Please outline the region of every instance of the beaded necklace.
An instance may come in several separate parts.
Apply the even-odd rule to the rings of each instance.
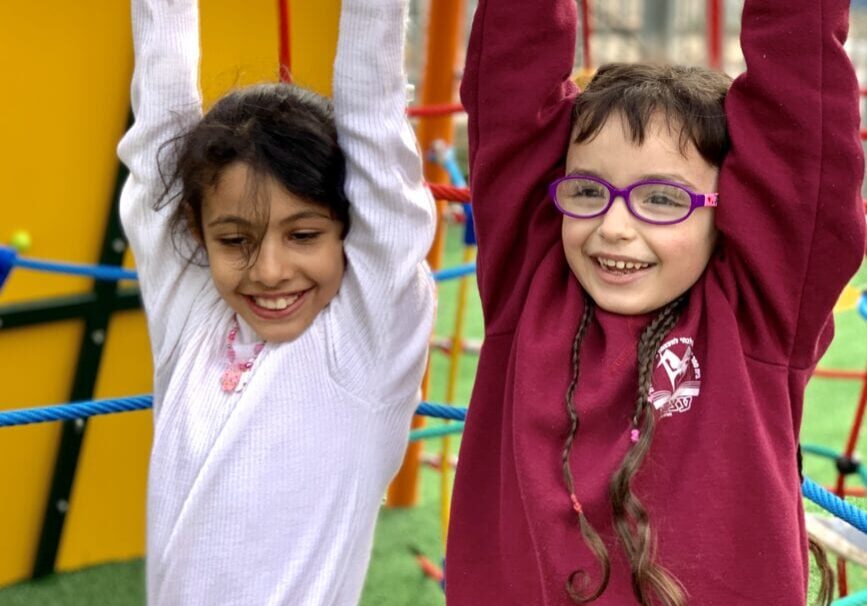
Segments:
[[[233,345],[235,341],[239,330],[239,326],[237,316],[233,314],[232,319],[232,325],[228,333],[226,345],[226,354],[228,362],[227,367],[221,378],[221,388],[224,393],[240,392],[246,384],[241,382],[242,376],[252,368],[258,356],[264,348],[265,342],[261,341],[254,346],[253,353],[246,361],[236,362],[236,354]]]

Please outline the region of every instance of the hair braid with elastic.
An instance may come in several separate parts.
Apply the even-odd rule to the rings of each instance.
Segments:
[[[656,417],[649,396],[657,352],[664,339],[677,322],[685,303],[685,298],[680,298],[668,304],[643,331],[638,344],[638,389],[632,426],[639,431],[639,438],[629,449],[620,467],[613,475],[610,486],[610,494],[614,516],[614,526],[626,553],[631,567],[634,592],[641,606],[650,606],[655,603],[667,606],[682,606],[686,604],[685,591],[678,581],[667,571],[655,561],[655,538],[646,509],[632,491],[632,482],[650,450],[656,425]]]
[[[571,573],[566,583],[566,590],[570,598],[578,604],[588,603],[598,598],[607,587],[610,575],[610,563],[605,545],[575,500],[572,505],[577,516],[582,538],[599,563],[601,571],[601,579],[595,588],[588,589],[590,577],[586,570],[578,569]],[[574,497],[574,481],[569,463],[572,447],[580,422],[574,402],[574,396],[580,371],[580,349],[594,312],[594,302],[590,299],[585,297],[585,308],[573,341],[571,358],[572,366],[572,376],[566,395],[566,407],[570,422],[570,427],[562,455],[562,465],[564,480],[571,499]]]

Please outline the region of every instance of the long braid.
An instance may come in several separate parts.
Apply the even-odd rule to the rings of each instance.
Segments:
[[[681,298],[670,303],[663,309],[643,332],[638,343],[638,389],[633,420],[634,431],[638,431],[639,436],[627,453],[622,464],[612,478],[610,492],[614,517],[614,526],[630,562],[634,592],[641,606],[651,606],[654,596],[665,606],[682,606],[687,604],[684,589],[671,574],[655,562],[655,539],[646,509],[632,491],[631,485],[651,447],[656,425],[656,418],[649,396],[656,354],[663,340],[679,319],[685,300]]]
[[[566,583],[566,590],[570,598],[578,604],[588,603],[598,598],[607,587],[610,576],[610,563],[606,547],[597,533],[587,519],[575,494],[573,478],[569,461],[572,448],[580,423],[574,400],[580,369],[580,348],[595,310],[592,299],[585,298],[585,308],[573,341],[571,358],[572,368],[572,376],[566,395],[566,407],[570,422],[570,428],[562,455],[562,466],[565,484],[569,493],[573,508],[578,518],[579,526],[584,542],[598,561],[601,569],[601,580],[595,589],[588,589],[590,582],[590,575],[584,569],[577,569],[571,573]]]

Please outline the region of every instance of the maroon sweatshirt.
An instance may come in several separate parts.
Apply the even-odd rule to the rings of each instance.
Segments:
[[[749,71],[734,82],[725,105],[733,147],[721,170],[716,224],[722,236],[720,246],[691,292],[688,307],[660,349],[652,390],[674,393],[660,413],[654,443],[633,487],[649,512],[658,540],[658,560],[684,584],[691,605],[804,605],[808,563],[796,454],[805,386],[813,368],[832,338],[832,307],[850,276],[857,270],[864,251],[864,217],[860,200],[863,160],[858,134],[858,87],[844,48],[849,0],[746,0],[741,40]],[[583,543],[563,482],[560,459],[569,425],[563,399],[571,376],[570,347],[583,310],[583,292],[566,263],[560,238],[561,218],[545,193],[547,184],[562,173],[570,129],[570,113],[576,90],[570,80],[577,22],[575,0],[480,0],[473,27],[461,95],[470,117],[470,171],[479,248],[478,272],[486,329],[456,480],[447,555],[447,600],[448,606],[571,605],[564,588],[569,573],[581,567],[599,579],[597,563]],[[637,385],[636,339],[650,318],[621,316],[598,310],[584,341],[576,403],[581,420],[571,460],[579,500],[609,549],[613,570],[607,592],[593,604],[621,606],[635,603],[627,560],[614,534],[607,484],[626,453]],[[685,373],[672,373],[667,360],[683,360],[689,350],[693,355]]]

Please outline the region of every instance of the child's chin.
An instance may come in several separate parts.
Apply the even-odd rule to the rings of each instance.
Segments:
[[[285,325],[269,325],[263,326],[250,323],[259,337],[259,338],[270,343],[288,343],[294,341],[304,334],[309,327],[309,324],[299,325],[296,321]]]
[[[616,293],[604,292],[608,289],[594,289],[590,288],[588,292],[596,305],[600,309],[610,313],[627,316],[634,316],[646,314],[664,306],[668,301],[659,302],[655,301],[648,297],[626,293]]]

